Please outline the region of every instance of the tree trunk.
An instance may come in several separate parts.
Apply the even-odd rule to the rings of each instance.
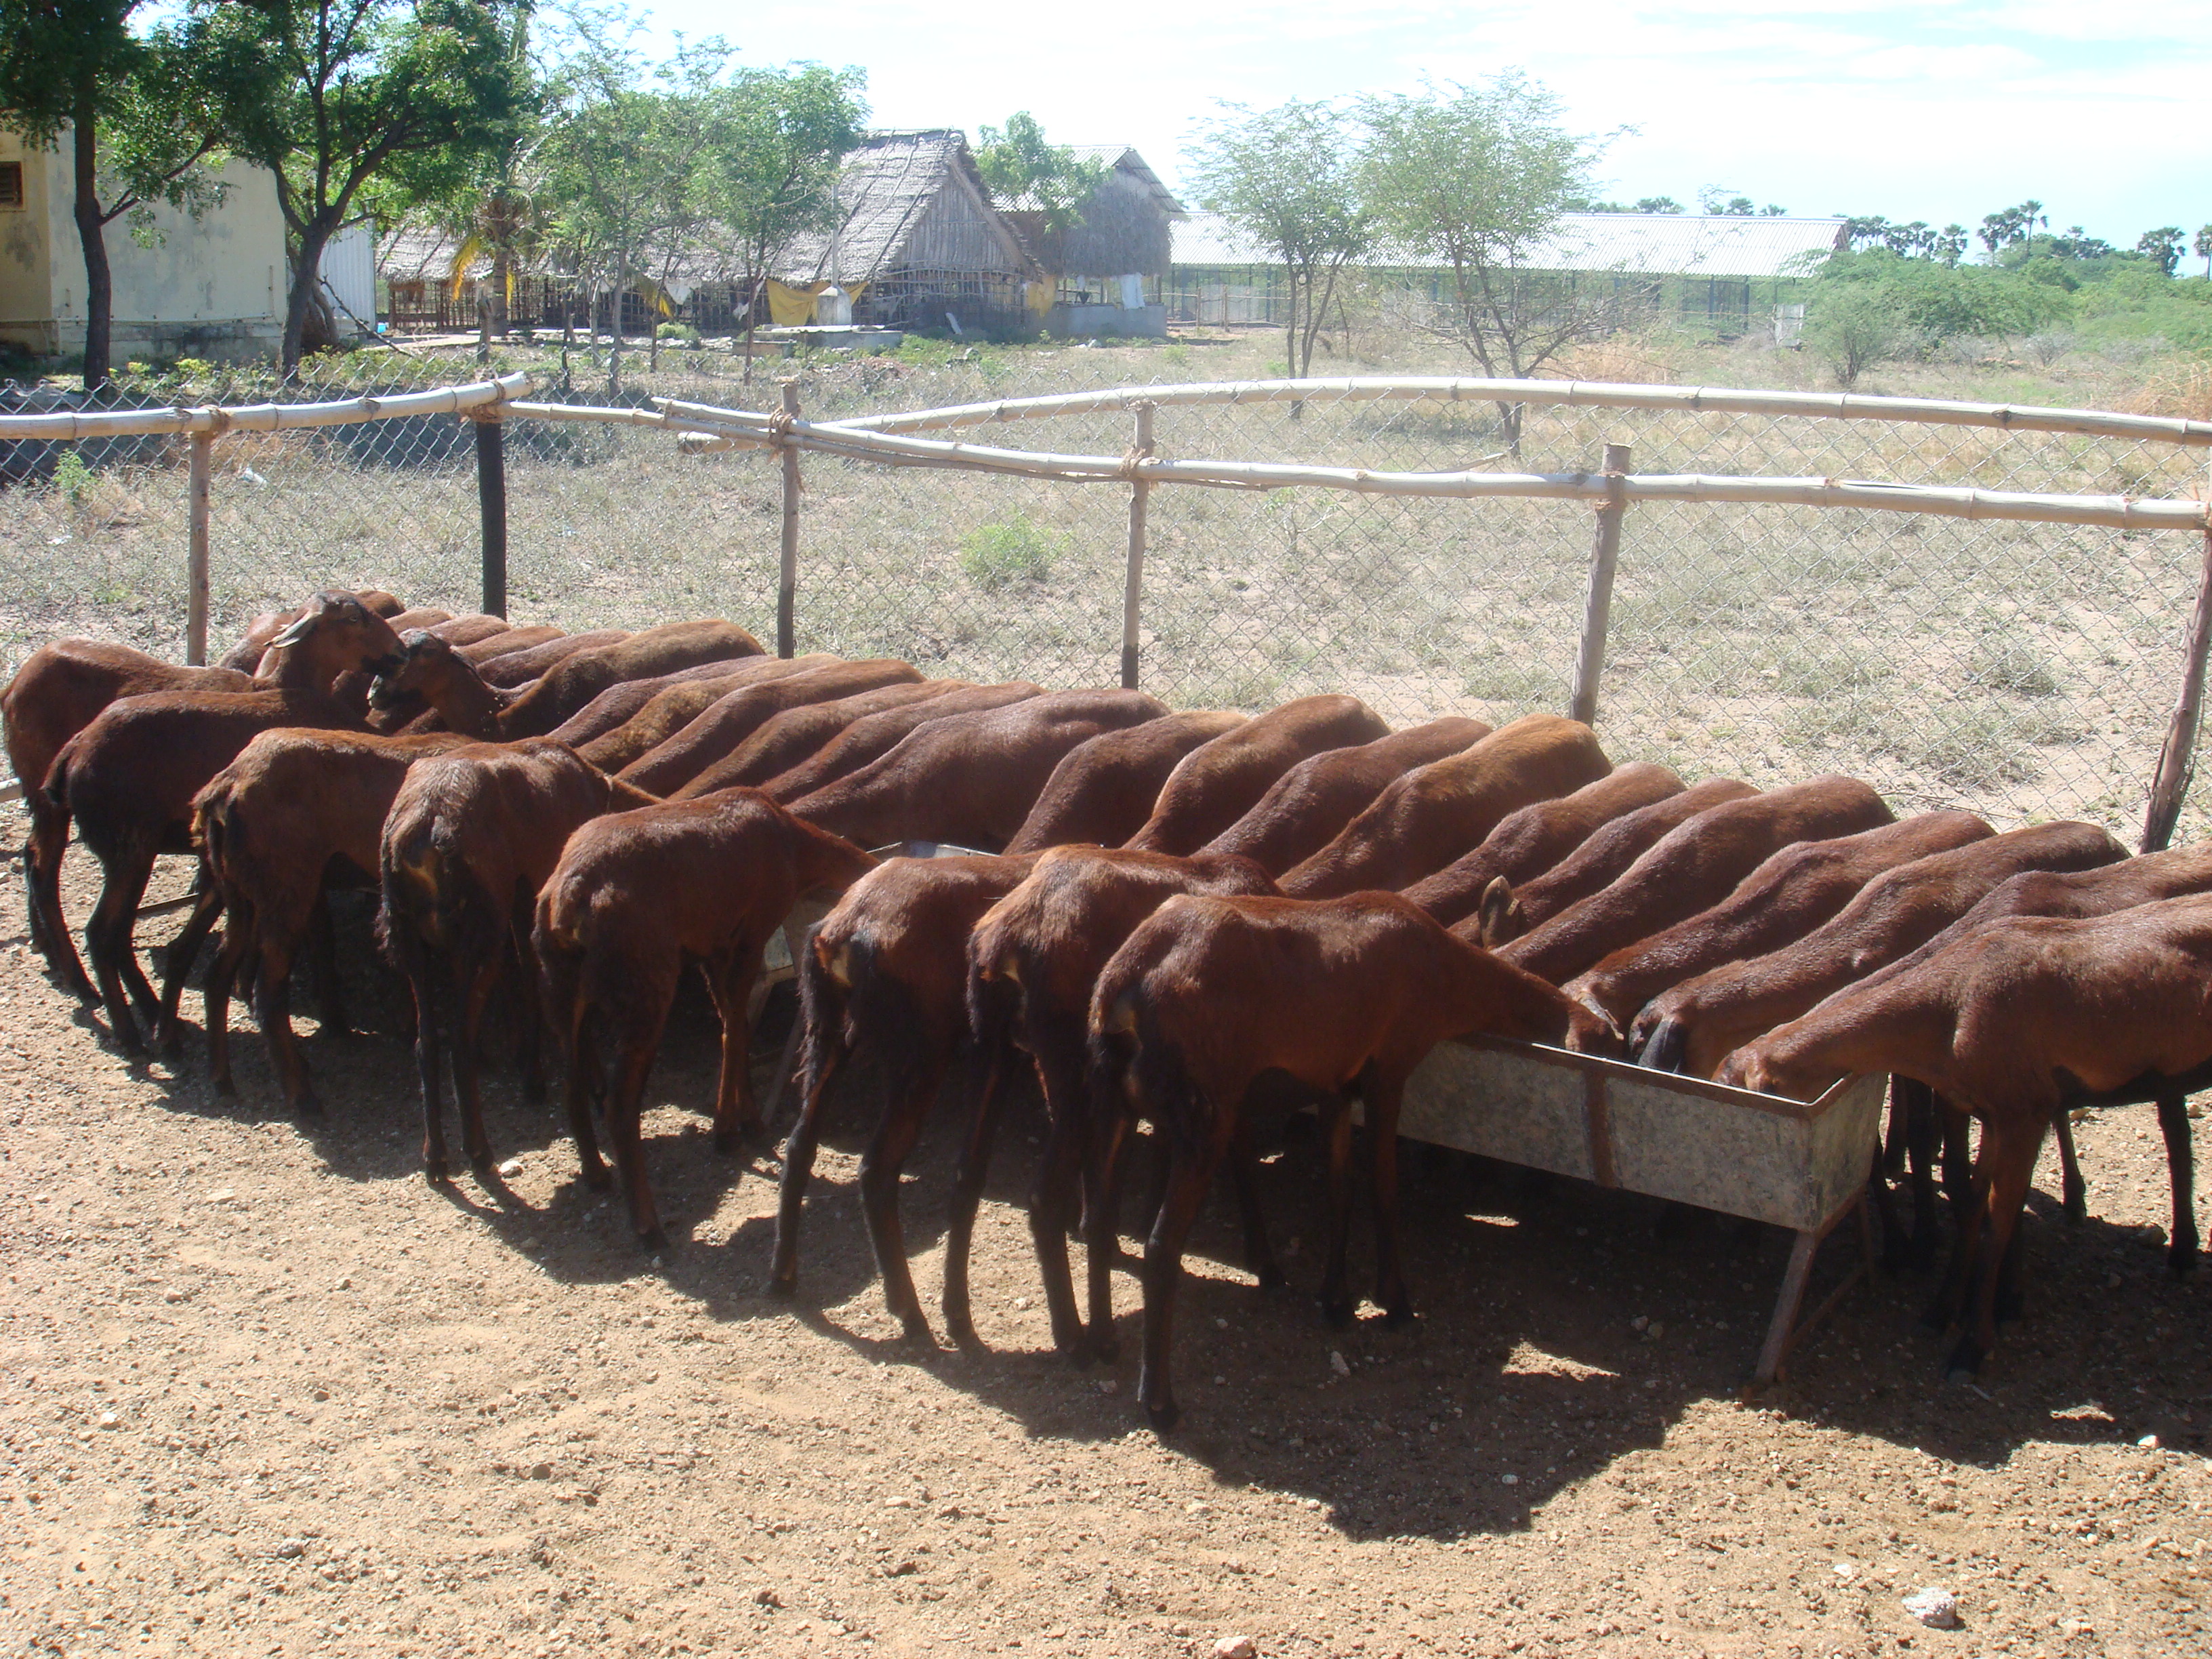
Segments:
[[[80,87],[74,114],[74,216],[81,241],[87,279],[86,333],[82,362],[82,384],[88,392],[102,388],[111,378],[112,279],[104,241],[104,226],[97,192],[97,111],[89,82]]]
[[[295,375],[302,353],[306,325],[319,279],[320,255],[337,228],[341,210],[334,206],[322,209],[307,220],[302,231],[294,267],[282,349],[281,368],[285,380]]]
[[[765,277],[753,282],[749,291],[744,338],[744,361],[742,374],[742,382],[749,385],[751,379],[753,362],[753,350],[759,306],[765,295]]]
[[[616,286],[611,298],[610,397],[619,397],[621,392],[621,355],[623,343],[624,300],[629,270],[626,257],[618,259]]]

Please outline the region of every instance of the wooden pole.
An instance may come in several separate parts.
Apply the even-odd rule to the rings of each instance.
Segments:
[[[2212,527],[2208,527],[2197,596],[2185,640],[2184,665],[2179,695],[2162,748],[2150,793],[2140,852],[2162,851],[2169,845],[2193,771],[2193,755],[2200,723],[2209,647],[2212,647]]]
[[[478,341],[477,349],[477,360],[479,364],[488,364],[490,357],[490,343],[492,305],[489,293],[480,290],[477,301]]]
[[[211,433],[196,432],[190,438],[188,481],[188,581],[185,659],[190,665],[204,665],[206,661],[210,601]]]
[[[1121,688],[1134,690],[1139,688],[1142,585],[1146,545],[1149,483],[1140,477],[1133,477],[1131,483],[1121,659]],[[1146,399],[1134,405],[1131,461],[1148,459],[1152,456],[1155,404]]]
[[[799,450],[796,443],[786,442],[781,446],[781,560],[776,614],[778,657],[789,659],[795,655],[795,592],[799,556],[801,479]],[[787,378],[780,382],[782,415],[793,422],[799,418],[800,408],[797,380]]]
[[[474,419],[482,546],[482,610],[488,614],[503,618],[507,616],[507,493],[504,472],[503,422],[496,410]]]
[[[1631,453],[1628,445],[1606,445],[1601,471],[1608,486],[1608,499],[1595,510],[1595,529],[1584,619],[1569,717],[1587,725],[1594,724],[1602,672],[1612,597],[1626,503],[1622,477],[1629,471]]]

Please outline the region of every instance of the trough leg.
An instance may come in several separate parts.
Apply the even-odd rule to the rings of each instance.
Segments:
[[[1814,1229],[1796,1231],[1789,1262],[1785,1270],[1766,1335],[1753,1370],[1753,1382],[1762,1385],[1775,1382],[1784,1359],[1796,1334],[1796,1324],[1813,1263],[1822,1237]]]

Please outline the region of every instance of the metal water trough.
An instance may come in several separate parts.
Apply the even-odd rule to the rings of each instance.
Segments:
[[[1401,1134],[1490,1158],[1780,1226],[1796,1235],[1752,1381],[1771,1382],[1792,1346],[1872,1265],[1872,1238],[1863,1202],[1887,1096],[1887,1077],[1873,1073],[1844,1079],[1808,1103],[1518,1040],[1477,1036],[1441,1043],[1408,1082],[1399,1125]],[[1855,1211],[1859,1218],[1863,1259],[1808,1319],[1798,1318],[1819,1244]]]

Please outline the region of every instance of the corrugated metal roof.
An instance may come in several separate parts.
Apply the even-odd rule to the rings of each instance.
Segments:
[[[1528,259],[1527,269],[1729,276],[1771,276],[1794,273],[1805,256],[1831,252],[1844,222],[1841,218],[1628,214],[1574,214],[1566,216],[1558,239]],[[1174,263],[1192,265],[1241,265],[1272,263],[1270,256],[1215,215],[1196,214],[1174,226]],[[1363,262],[1369,265],[1419,268],[1431,261],[1383,251]]]

